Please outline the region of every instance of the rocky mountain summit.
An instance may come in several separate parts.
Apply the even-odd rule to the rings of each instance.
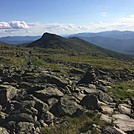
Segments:
[[[83,72],[80,72],[80,77],[71,77],[63,75],[60,70],[47,70],[30,66],[22,69],[22,68],[3,66],[0,70],[0,134],[39,134],[48,133],[43,129],[48,129],[58,124],[62,124],[64,126],[68,126],[68,122],[66,121],[64,117],[69,117],[73,118],[81,116],[87,116],[91,118],[95,118],[103,123],[99,125],[96,121],[89,124],[85,132],[81,131],[79,133],[86,134],[92,134],[96,132],[103,134],[134,134],[134,99],[133,97],[123,100],[110,92],[113,84],[117,81],[134,81],[134,73],[133,73],[126,69],[123,70],[105,69],[97,67],[88,66],[87,71]],[[73,69],[72,73],[76,73]],[[59,76],[57,73],[61,73]]]

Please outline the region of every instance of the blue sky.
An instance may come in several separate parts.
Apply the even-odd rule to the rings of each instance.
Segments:
[[[20,35],[40,35],[46,32],[50,32],[60,34],[69,34],[81,32],[96,32],[108,30],[134,30],[134,0],[21,0],[0,0],[0,36],[6,36],[11,35],[9,36]]]

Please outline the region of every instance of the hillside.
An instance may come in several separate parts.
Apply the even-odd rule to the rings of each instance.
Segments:
[[[99,134],[99,133],[106,134],[112,132],[116,134],[121,133],[131,134],[134,130],[134,114],[133,110],[134,108],[133,101],[134,91],[133,89],[134,85],[133,81],[134,77],[134,60],[131,59],[123,60],[119,58],[120,54],[96,46],[83,40],[76,38],[71,38],[67,39],[56,35],[47,33],[40,39],[30,44],[26,48],[24,45],[14,46],[2,43],[1,46],[7,46],[0,49],[0,123],[0,133],[11,134],[27,133],[30,134],[34,133],[37,134],[73,134],[86,133]]]
[[[44,33],[42,37],[39,39],[38,40],[26,45],[26,47],[34,47],[45,48],[62,49],[68,50],[72,49],[70,50],[84,51],[88,52],[93,55],[100,56],[100,55],[102,56],[113,57],[118,58],[127,59],[131,58],[129,56],[118,53],[105,49],[102,48],[95,45],[91,43],[78,38],[67,38],[69,39],[60,36],[58,35],[48,33]]]

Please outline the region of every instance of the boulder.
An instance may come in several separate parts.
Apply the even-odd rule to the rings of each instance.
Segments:
[[[69,116],[78,115],[80,111],[78,110],[82,110],[82,107],[76,102],[76,98],[72,97],[74,96],[65,95],[61,98],[60,102],[55,104],[50,110],[55,116],[63,116],[68,115]]]
[[[6,103],[15,97],[17,93],[17,89],[14,87],[10,85],[0,85],[0,105],[2,105]]]
[[[82,93],[87,94],[96,94],[97,92],[97,90],[91,87],[92,88],[88,87],[79,86],[79,87],[76,88],[78,89],[75,89]]]
[[[35,128],[33,123],[27,122],[19,122],[16,127],[17,127],[17,133],[24,134],[34,134]]]
[[[42,121],[43,119],[45,123],[49,125],[49,124],[53,123],[54,117],[54,116],[51,112],[47,111],[47,112],[42,114],[41,117]]]
[[[96,96],[92,94],[91,95],[87,95],[81,100],[80,104],[86,108],[89,109],[95,110],[99,110],[98,101]]]
[[[116,114],[112,116],[113,120],[113,123],[120,129],[125,132],[130,131],[128,132],[134,131],[134,119],[133,119],[126,115],[122,114]]]
[[[57,98],[58,97],[62,97],[64,94],[59,90],[55,87],[56,88],[51,87],[47,87],[49,88],[46,88],[42,90],[36,91],[34,95],[35,95],[42,100],[44,99],[42,98],[49,98],[53,97]]]
[[[34,108],[38,110],[39,113],[46,112],[48,109],[49,108],[48,105],[39,99],[35,97],[33,97],[34,102],[35,100],[35,104]]]
[[[64,79],[59,78],[55,76],[49,75],[44,75],[42,79],[46,82],[49,83],[54,84],[58,87],[60,87],[65,88],[68,84],[68,82]]]
[[[11,121],[22,122],[34,122],[34,120],[32,116],[28,114],[24,113],[20,113],[18,114],[14,114],[10,115],[7,119],[7,121]]]
[[[112,118],[107,115],[103,114],[102,114],[100,118],[101,118],[101,120],[105,122],[110,124],[111,122],[112,124]]]
[[[76,113],[78,109],[82,109],[83,108],[79,105],[77,103],[75,98],[71,96],[65,95],[65,96],[61,98],[59,107],[58,108],[60,115],[72,115]]]
[[[57,100],[59,99],[53,98],[51,98],[47,100],[47,102],[50,108],[59,101]]]
[[[101,91],[100,91],[98,96],[99,100],[109,104],[110,103],[114,102],[113,101],[113,100],[108,94]]]
[[[0,134],[10,134],[6,128],[2,127],[0,127]]]
[[[108,114],[112,114],[114,112],[113,108],[112,108],[107,105],[102,105],[104,106],[100,106],[102,110],[103,113]]]
[[[129,105],[125,104],[119,104],[118,106],[119,112],[123,114],[127,114],[130,115],[131,113],[131,107]]]

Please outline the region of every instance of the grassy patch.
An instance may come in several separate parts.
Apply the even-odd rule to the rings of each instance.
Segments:
[[[65,122],[61,124],[56,125],[44,128],[42,131],[42,134],[77,134],[87,132],[89,130],[93,131],[92,132],[92,134],[97,134],[99,133],[97,129],[93,127],[93,123],[94,124],[102,126],[105,124],[104,122],[100,120],[100,116],[99,115],[94,113],[90,113],[89,115],[82,115],[78,117],[65,117],[64,120]]]
[[[114,94],[114,95],[122,100],[127,99],[125,98],[130,98],[134,97],[134,82],[132,81],[127,81],[123,82],[119,82],[115,83],[109,91],[110,94]]]

